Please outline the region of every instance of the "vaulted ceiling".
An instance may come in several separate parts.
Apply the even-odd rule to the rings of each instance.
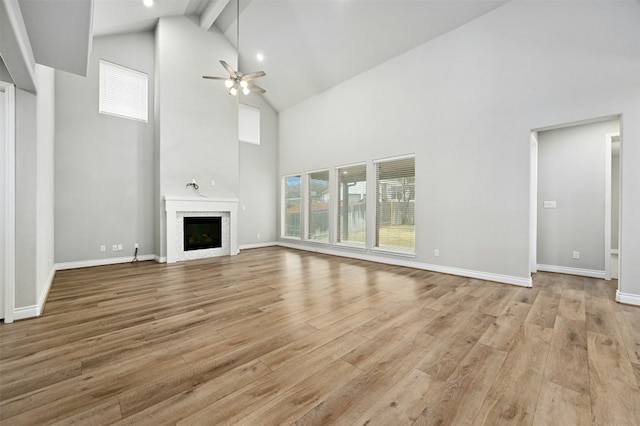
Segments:
[[[258,83],[268,91],[263,96],[278,112],[286,109],[419,45],[454,29],[504,4],[506,0],[240,0],[240,69],[244,73],[263,69],[267,75]],[[236,46],[236,0],[155,0],[153,7],[145,7],[140,0],[19,0],[37,62],[80,74],[86,73],[86,65],[92,37],[152,30],[161,16],[192,15],[204,29],[223,33]],[[207,73],[224,76],[224,70],[220,67]],[[265,56],[262,62],[256,58],[258,52]],[[403,70],[398,70],[398,79],[402,78]]]

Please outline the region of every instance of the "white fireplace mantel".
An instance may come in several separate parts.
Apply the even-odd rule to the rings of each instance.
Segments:
[[[232,198],[187,197],[171,196],[165,196],[164,200],[166,216],[166,259],[167,263],[173,263],[177,261],[177,254],[178,236],[177,232],[178,224],[178,214],[187,212],[228,213],[230,221],[229,250],[230,255],[235,255],[239,254],[237,232],[237,211],[238,199]]]

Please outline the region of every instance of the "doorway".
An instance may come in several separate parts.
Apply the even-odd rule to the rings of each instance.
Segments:
[[[618,223],[620,200],[619,194],[620,170],[620,116],[615,116],[540,129],[531,132],[531,155],[530,266],[531,272],[544,271],[563,273],[609,279],[617,277],[617,267],[619,227]]]

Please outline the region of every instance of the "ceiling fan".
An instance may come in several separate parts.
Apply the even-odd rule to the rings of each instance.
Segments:
[[[229,94],[235,96],[240,89],[246,96],[252,91],[259,93],[264,93],[267,91],[251,82],[251,80],[267,75],[264,71],[260,71],[244,74],[238,71],[235,71],[228,63],[221,59],[220,62],[227,72],[229,73],[229,77],[203,76],[204,79],[225,80],[225,85],[229,90]],[[239,63],[240,50],[239,37],[239,26],[240,28],[239,17],[240,13],[239,8],[239,0],[236,1],[236,12],[237,16],[236,25],[237,39],[236,37],[238,65]]]
[[[226,62],[224,60],[220,60],[220,62],[225,69],[229,73],[229,77],[203,76],[204,79],[225,80],[225,85],[229,90],[230,94],[235,96],[240,88],[246,96],[252,91],[259,93],[265,93],[266,90],[249,81],[266,75],[265,71],[259,71],[246,74],[236,71]]]

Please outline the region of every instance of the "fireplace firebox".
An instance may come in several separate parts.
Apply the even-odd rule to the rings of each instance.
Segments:
[[[218,248],[222,246],[221,230],[222,221],[222,217],[184,217],[184,251],[208,249],[213,248]]]

